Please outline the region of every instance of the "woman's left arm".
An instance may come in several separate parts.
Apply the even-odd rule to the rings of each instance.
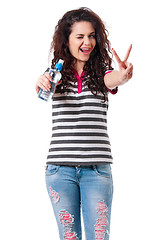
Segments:
[[[114,49],[112,49],[113,53],[114,56],[117,62],[119,67],[119,71],[113,70],[113,71],[109,73],[104,76],[104,82],[107,88],[109,89],[113,89],[119,86],[124,84],[129,81],[132,77],[133,73],[133,67],[132,63],[127,62],[127,60],[130,54],[132,48],[132,44],[131,44],[126,54],[124,61],[121,61],[121,60],[118,55]]]

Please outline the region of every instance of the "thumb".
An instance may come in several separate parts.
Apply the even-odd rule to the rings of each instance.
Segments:
[[[127,74],[131,73],[133,69],[133,66],[130,62],[125,70],[126,75]]]

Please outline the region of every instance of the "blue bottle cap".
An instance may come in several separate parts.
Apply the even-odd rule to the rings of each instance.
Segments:
[[[61,58],[55,66],[55,69],[59,71],[61,71],[61,70],[63,66],[64,61],[63,61]]]

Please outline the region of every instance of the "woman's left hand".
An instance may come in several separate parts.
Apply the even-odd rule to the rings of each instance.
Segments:
[[[129,47],[124,60],[122,62],[118,55],[114,49],[112,49],[113,53],[114,56],[117,62],[119,67],[119,71],[121,76],[121,80],[124,84],[125,83],[132,78],[133,72],[133,67],[132,63],[127,62],[129,56],[132,48],[132,44],[131,43],[130,47]]]

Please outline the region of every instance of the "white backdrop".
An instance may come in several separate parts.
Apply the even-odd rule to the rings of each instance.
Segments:
[[[159,239],[158,223],[159,209],[158,205],[159,199],[158,188],[159,176],[158,172],[159,166],[158,140],[159,132],[158,124],[159,120],[158,107],[158,57],[159,47],[158,20],[159,22],[157,0],[128,2],[127,0],[96,1],[72,0],[51,1],[29,0],[25,1],[15,0],[7,0],[2,2],[0,8],[1,42],[0,46],[1,108],[0,130],[1,144],[1,154],[0,183],[1,187],[0,208],[1,227],[0,238],[4,240],[14,239],[18,240],[39,239],[58,239],[58,232],[51,205],[45,186],[44,168],[51,135],[51,105],[37,98],[35,90],[35,84],[38,77],[48,66],[48,52],[55,25],[65,12],[83,6],[89,7],[99,15],[107,24],[109,32],[109,38],[113,47],[122,59],[130,44],[134,44],[129,60],[134,64],[134,75],[130,82],[119,88],[118,94],[114,96],[109,95],[108,130],[111,141],[114,163],[112,167],[114,183],[114,196],[112,210],[111,233],[111,240]]]

